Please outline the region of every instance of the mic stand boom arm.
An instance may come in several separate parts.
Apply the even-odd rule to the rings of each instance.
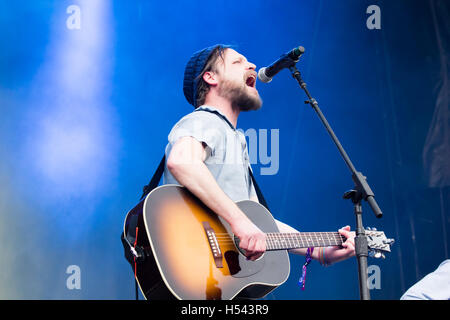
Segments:
[[[358,264],[358,270],[360,294],[361,300],[370,300],[370,293],[367,284],[367,280],[368,276],[367,271],[368,246],[362,221],[362,212],[361,199],[366,200],[377,218],[382,218],[382,213],[374,197],[374,193],[369,186],[364,175],[356,170],[350,159],[321,111],[317,102],[310,94],[295,64],[294,59],[289,69],[294,77],[305,92],[309,100],[304,102],[310,105],[315,110],[338,149],[343,159],[351,172],[353,181],[355,185],[353,189],[344,193],[344,199],[351,199],[354,205],[354,210],[356,221],[355,236],[355,251]]]

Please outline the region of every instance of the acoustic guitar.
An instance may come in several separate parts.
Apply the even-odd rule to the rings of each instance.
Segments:
[[[287,250],[297,248],[339,246],[345,241],[345,237],[336,232],[316,232],[280,233],[270,212],[259,203],[248,200],[240,201],[236,204],[256,226],[266,233],[266,252],[255,261],[248,260],[239,245],[239,239],[234,236],[228,223],[212,211],[185,188],[178,185],[165,185],[154,189],[135,207],[127,214],[124,225],[124,231],[126,235],[132,219],[137,219],[136,230],[132,230],[136,240],[131,245],[135,256],[133,270],[140,289],[146,299],[172,299],[205,300],[248,298],[261,298],[285,282],[290,274],[290,265]],[[387,239],[383,231],[365,230],[369,250],[375,258],[389,251],[393,239]]]

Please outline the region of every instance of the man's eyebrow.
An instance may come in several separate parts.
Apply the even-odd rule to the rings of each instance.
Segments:
[[[241,61],[247,62],[247,60],[245,56],[241,55],[236,58],[234,59],[237,59]]]

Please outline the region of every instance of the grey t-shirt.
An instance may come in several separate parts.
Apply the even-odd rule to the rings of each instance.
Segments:
[[[171,150],[176,141],[181,138],[186,136],[190,136],[206,145],[207,157],[204,162],[223,191],[234,201],[247,200],[256,195],[255,191],[249,172],[250,163],[245,136],[242,130],[234,128],[224,114],[214,107],[204,105],[199,107],[194,111],[181,118],[174,126],[168,136],[168,143],[165,150],[166,159],[168,159]],[[165,165],[163,180],[163,184],[179,184]]]

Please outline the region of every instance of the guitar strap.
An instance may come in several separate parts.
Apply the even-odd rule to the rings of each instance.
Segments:
[[[269,212],[270,210],[266,201],[254,177],[252,171],[249,166],[249,171],[254,187],[257,194],[258,200]]]
[[[135,258],[140,259],[142,252],[136,252],[136,248],[132,245],[136,240],[137,236],[136,232],[136,228],[138,223],[138,216],[132,216],[127,219],[126,235],[123,231],[121,235],[121,240],[125,250],[125,257],[130,264],[133,265],[135,261]],[[161,179],[162,175],[164,171],[165,163],[165,154],[159,164],[150,181],[148,185],[144,186],[142,195],[139,201],[142,201],[151,191],[157,187]],[[136,258],[136,253],[138,255]]]
[[[143,191],[143,193],[140,199],[141,200],[145,198],[151,191],[157,187],[161,179],[165,166],[165,153],[161,160],[158,167],[150,181],[148,185],[144,186]]]

